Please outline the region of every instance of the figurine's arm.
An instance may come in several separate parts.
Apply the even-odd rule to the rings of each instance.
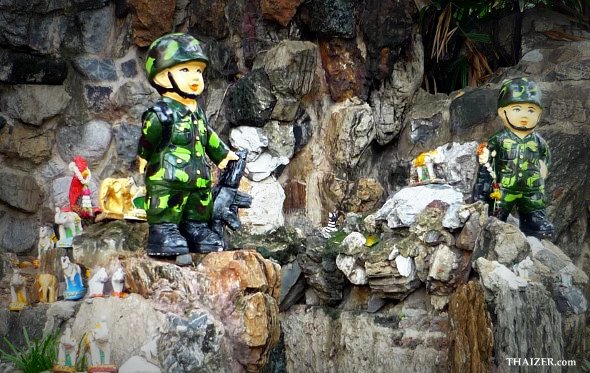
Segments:
[[[228,146],[223,142],[212,128],[207,125],[207,142],[205,148],[205,150],[210,159],[218,166],[225,166],[222,163],[231,152]],[[227,162],[224,163],[227,164]]]
[[[152,111],[148,111],[143,115],[142,122],[142,126],[141,135],[138,148],[138,155],[145,160],[149,161],[154,153],[156,152],[159,147],[162,136],[162,125],[157,115]]]
[[[551,163],[551,156],[549,148],[545,140],[540,136],[538,136],[539,141],[539,145],[540,158],[539,158],[541,177],[546,178],[548,174]]]

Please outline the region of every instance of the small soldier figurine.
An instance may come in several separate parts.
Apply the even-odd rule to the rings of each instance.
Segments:
[[[520,221],[520,228],[525,234],[542,238],[552,237],[554,230],[553,226],[547,219],[545,213],[545,198],[544,183],[551,161],[549,149],[544,139],[534,130],[539,121],[542,112],[541,93],[536,83],[526,78],[517,78],[506,81],[501,87],[498,99],[498,114],[506,127],[492,136],[488,141],[484,149],[478,149],[478,155],[480,166],[478,181],[474,193],[474,200],[485,200],[491,204],[491,213],[504,222],[516,205]]]
[[[146,210],[149,227],[147,254],[155,256],[174,256],[197,252],[204,253],[223,250],[224,246],[223,237],[211,229],[213,209],[213,198],[211,190],[210,160],[223,169],[230,161],[239,159],[208,125],[204,112],[198,105],[197,98],[204,90],[203,73],[209,61],[198,40],[188,34],[176,33],[163,36],[152,43],[148,51],[146,62],[146,71],[149,82],[163,97],[143,114],[143,123],[138,152],[140,157],[147,161],[145,181],[147,191]]]

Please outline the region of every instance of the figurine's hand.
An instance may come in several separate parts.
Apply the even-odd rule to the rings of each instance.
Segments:
[[[145,169],[147,164],[147,160],[144,159],[138,156],[137,155],[138,166],[138,170],[140,174],[141,174],[145,173]]]
[[[547,177],[548,173],[548,169],[544,161],[540,160],[539,162],[540,168],[540,174],[542,179],[544,179]]]
[[[228,162],[234,160],[239,160],[239,158],[234,152],[230,150],[225,158],[218,164],[218,168],[223,169],[227,166]]]

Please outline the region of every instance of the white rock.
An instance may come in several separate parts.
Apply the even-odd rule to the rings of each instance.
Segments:
[[[453,142],[453,143],[443,145],[438,147],[437,151],[442,154],[445,160],[443,167],[446,181],[464,194],[466,197],[471,195],[473,188],[473,184],[476,178],[477,169],[476,150],[478,142],[470,142],[462,144]]]
[[[431,295],[430,298],[430,302],[433,307],[437,310],[442,311],[447,304],[449,303],[450,297],[451,296],[445,295]]]
[[[160,368],[150,363],[143,358],[139,356],[132,356],[119,368],[118,372],[121,373],[161,373]]]
[[[480,278],[485,288],[495,293],[502,288],[508,288],[515,290],[526,288],[528,284],[527,281],[517,276],[504,265],[496,261],[489,261],[484,258],[478,258],[476,261],[476,269],[480,275]]]
[[[449,281],[452,271],[456,268],[457,256],[448,246],[444,245],[440,245],[434,252],[431,262],[432,263],[429,272],[428,277],[437,280],[445,282]]]
[[[388,257],[388,260],[392,261],[393,260],[399,255],[400,255],[400,252],[398,248],[396,247],[394,247],[390,253]]]
[[[463,202],[463,194],[448,185],[431,184],[404,188],[387,200],[385,204],[373,215],[376,220],[387,220],[388,226],[394,228],[408,226],[414,223],[418,214],[425,209],[428,204],[435,200],[439,200],[448,204],[451,206],[456,205],[461,205]],[[457,211],[450,209],[449,207],[449,211]]]
[[[402,255],[398,255],[395,259],[396,266],[398,271],[402,276],[407,277],[414,277],[415,271],[415,265],[412,257],[405,257]]]
[[[365,244],[366,243],[366,239],[362,233],[358,232],[352,232],[342,241],[341,246],[345,247],[348,251],[362,248]]]
[[[339,254],[336,259],[336,263],[337,267],[341,270],[352,284],[357,285],[364,285],[368,284],[368,278],[365,269],[359,262],[356,257]]]
[[[274,170],[281,165],[285,165],[289,163],[289,158],[281,156],[274,156],[267,152],[263,152],[257,159],[252,162],[247,163],[246,168],[248,172],[247,176],[250,180],[255,181],[261,181],[269,177]]]
[[[229,140],[232,145],[237,148],[244,148],[248,150],[247,162],[252,162],[257,159],[268,145],[268,139],[262,132],[260,128],[247,126],[239,126],[231,130]]]
[[[285,198],[284,190],[274,177],[270,177],[258,182],[250,182],[250,189],[245,191],[253,197],[251,208],[240,210],[240,218],[245,230],[252,234],[265,234],[271,232],[284,225],[284,217],[282,209]]]

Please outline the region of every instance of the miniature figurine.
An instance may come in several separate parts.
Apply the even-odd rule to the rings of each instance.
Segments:
[[[323,237],[327,239],[331,238],[334,233],[338,230],[336,226],[336,223],[338,219],[338,213],[339,212],[335,211],[333,212],[329,212],[328,215],[328,222],[327,226],[322,228],[321,233]]]
[[[36,283],[38,290],[39,297],[39,301],[43,303],[53,303],[57,301],[58,291],[58,284],[57,277],[52,274],[47,274],[45,273],[37,275]]]
[[[57,247],[72,247],[73,238],[83,232],[82,231],[81,219],[75,212],[67,211],[63,211],[62,212],[60,208],[56,208],[55,223],[59,225],[58,230],[59,236],[59,240],[56,244]]]
[[[110,359],[111,349],[109,331],[105,318],[104,317],[96,324],[94,329],[87,335],[88,340],[87,341],[90,353],[90,360],[88,370],[89,373],[98,372],[104,373],[117,372],[116,366],[111,364]]]
[[[541,93],[536,83],[526,78],[517,78],[506,81],[501,87],[498,99],[498,114],[506,127],[492,136],[487,143],[487,152],[482,151],[479,158],[480,168],[474,194],[474,200],[486,200],[491,206],[490,213],[505,222],[515,205],[517,208],[520,221],[520,228],[525,234],[542,238],[552,237],[554,230],[553,226],[547,219],[545,213],[545,203],[544,182],[551,162],[549,149],[544,139],[534,130],[539,121],[542,111]]]
[[[39,259],[43,253],[53,248],[55,243],[55,235],[52,228],[48,226],[41,226],[39,229],[38,253]]]
[[[66,284],[66,289],[64,293],[64,299],[69,300],[78,300],[82,298],[86,293],[86,289],[83,284],[81,270],[79,264],[71,263],[69,257],[63,256],[61,259],[61,263],[64,276]]]
[[[435,171],[435,165],[441,165],[444,161],[444,155],[436,149],[430,151],[424,152],[418,155],[412,162],[413,170],[412,175],[415,175],[417,182],[411,182],[411,184],[420,184],[440,182],[445,181],[438,177]]]
[[[124,295],[123,291],[125,279],[125,273],[123,269],[124,268],[119,267],[113,274],[111,280],[112,288],[113,290],[111,295],[113,296],[122,298]]]
[[[91,179],[91,174],[86,161],[82,156],[75,156],[69,165],[69,169],[74,173],[70,186],[69,196],[70,206],[71,210],[79,214],[82,219],[92,219],[94,215],[93,207],[91,201],[91,192],[89,188],[89,184]]]
[[[52,372],[67,373],[72,373],[77,372],[75,368],[77,357],[77,350],[78,346],[75,339],[73,338],[71,328],[68,323],[64,332],[60,338],[58,352],[58,357],[57,364],[53,366]]]
[[[108,275],[105,268],[100,267],[93,275],[88,282],[89,298],[100,297],[104,297],[104,285],[108,280]]]
[[[11,296],[11,302],[9,306],[9,310],[14,311],[21,311],[30,304],[27,296],[26,289],[26,282],[24,278],[20,275],[19,269],[14,269],[14,272],[10,282]]]
[[[142,220],[146,220],[146,213],[143,209],[143,205],[145,194],[145,188],[137,186],[132,176],[127,178],[108,178],[102,181],[99,194],[99,202],[102,213],[97,217],[96,221],[107,219],[119,219]]]
[[[211,229],[213,202],[209,162],[206,156],[223,170],[229,161],[239,159],[209,126],[203,110],[198,106],[197,98],[204,90],[203,72],[209,61],[198,40],[188,34],[176,33],[163,36],[152,43],[148,50],[146,62],[146,70],[149,83],[164,97],[143,114],[141,136],[137,155],[147,161],[145,180],[147,192],[146,208],[149,230],[147,253],[153,256],[169,256],[186,255],[189,251],[204,253],[221,250],[224,246],[223,238]]]

